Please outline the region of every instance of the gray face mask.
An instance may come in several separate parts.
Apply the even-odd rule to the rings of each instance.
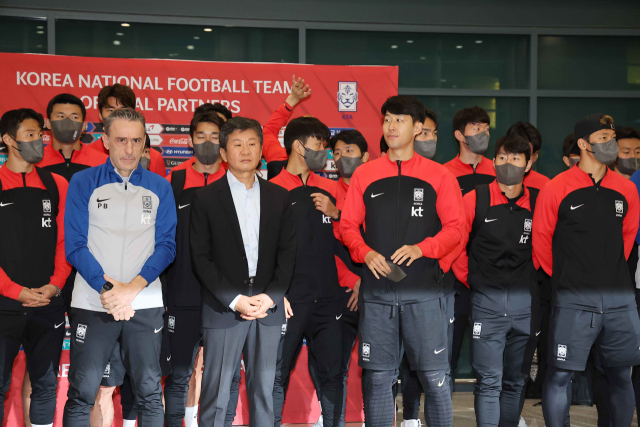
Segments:
[[[196,157],[198,161],[204,165],[212,165],[219,159],[220,155],[220,146],[208,140],[203,143],[199,144],[193,144],[193,150]]]
[[[317,171],[321,170],[325,167],[328,157],[328,150],[324,150],[314,151],[303,146],[306,152],[306,153],[303,157],[307,166],[310,171]]]
[[[140,160],[140,164],[144,169],[149,170],[150,166],[150,159],[143,155]]]
[[[339,173],[342,178],[351,178],[356,168],[362,164],[362,158],[357,157],[355,158],[342,156],[335,162]]]
[[[21,157],[27,162],[31,164],[39,163],[42,159],[44,154],[44,143],[42,138],[37,139],[30,142],[19,141],[12,137],[16,143],[18,147],[11,147],[20,152]]]
[[[414,148],[415,152],[424,157],[428,159],[433,159],[435,155],[436,151],[436,147],[437,143],[435,139],[423,140],[425,141],[414,140]]]
[[[616,165],[619,171],[624,174],[628,175],[632,175],[634,173],[639,169],[640,165],[640,159],[634,158],[617,158]]]
[[[613,163],[617,159],[618,151],[618,147],[616,139],[612,137],[612,139],[603,143],[593,143],[587,142],[591,145],[592,151],[590,151],[599,162],[607,166]]]
[[[579,162],[580,158],[569,158],[570,164],[571,166],[569,167],[573,167],[574,166]]]
[[[476,135],[470,136],[465,136],[465,141],[470,151],[475,154],[479,154],[481,155],[485,153],[487,149],[489,144],[490,136],[488,132],[483,132]]]
[[[76,142],[80,137],[84,126],[84,122],[75,122],[68,117],[61,120],[56,120],[50,121],[51,129],[56,140],[64,144],[71,144]]]
[[[526,168],[527,167],[519,167],[509,163],[504,164],[495,166],[496,180],[501,184],[509,186],[516,185],[522,183]]]

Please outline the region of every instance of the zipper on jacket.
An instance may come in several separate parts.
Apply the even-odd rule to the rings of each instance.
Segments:
[[[68,168],[69,170],[71,163],[72,158],[73,156],[73,152],[69,159],[65,158],[63,153],[61,148],[59,151],[65,162],[67,170]]]
[[[120,280],[123,280],[124,276],[124,263],[126,242],[127,230],[127,223],[128,203],[127,192],[126,194],[128,180],[124,182],[125,195],[124,193],[125,205],[124,213],[123,228],[123,235],[121,253],[121,257]],[[130,174],[129,178],[130,180],[131,176]]]
[[[20,174],[22,175],[23,185],[25,187],[27,187],[26,180],[26,174],[27,173],[23,172]]]
[[[398,171],[397,182],[398,182],[397,189],[397,197],[396,226],[396,248],[399,248],[399,232],[400,204],[401,182],[401,160],[397,160]],[[395,317],[395,311],[398,306],[401,299],[399,294],[400,290],[399,286],[396,286],[396,290],[394,293],[394,301],[395,305],[392,309],[392,317]]]
[[[209,183],[208,182],[209,173],[204,173],[204,184],[205,186]]]

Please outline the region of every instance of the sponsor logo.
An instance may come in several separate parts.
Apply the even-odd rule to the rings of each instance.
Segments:
[[[56,329],[63,325],[65,322],[61,322],[60,324],[56,325],[54,325],[55,330]]]
[[[170,355],[171,356],[167,357],[167,362],[169,362],[170,361],[172,356]]]
[[[110,362],[108,362],[106,366],[103,374],[103,378],[108,378],[110,375]]]
[[[446,374],[440,382],[439,380],[438,387],[441,387],[444,383],[446,378]]]
[[[436,354],[436,355],[440,353],[446,349],[444,348],[443,348],[439,350],[434,350],[434,354]]]
[[[490,219],[485,218],[485,223],[488,223],[493,222],[498,220],[499,219],[494,219],[488,220]]]
[[[41,221],[42,219],[41,223],[43,228],[51,228],[52,221],[51,218],[42,218]]]
[[[3,207],[11,205],[15,204],[13,203],[0,203],[0,207]]]
[[[83,324],[78,324],[76,331],[76,338],[81,339],[85,339],[87,331],[87,325]]]
[[[482,324],[483,323],[475,322],[473,328],[473,337],[476,338],[480,337],[481,334]]]
[[[370,350],[371,352],[370,344],[368,343],[362,343],[362,356],[367,358],[370,357]]]
[[[357,90],[357,82],[339,82],[339,89],[337,94],[338,106],[338,111],[352,112],[356,112],[357,110],[358,93]]]
[[[154,329],[154,333],[156,333],[160,332],[163,328],[163,326],[157,329]]]
[[[531,232],[532,230],[532,219],[525,219],[524,222],[524,231],[527,232]]]
[[[423,217],[423,208],[421,207],[416,207],[412,206],[411,209],[411,216],[414,217]]]
[[[146,126],[146,131],[149,135],[162,133],[163,129],[162,125],[160,124],[153,124],[147,123]]]
[[[568,346],[559,344],[558,346],[557,353],[558,360],[560,360],[564,361],[567,356],[567,347]]]
[[[283,324],[282,323],[281,331],[281,335],[285,335],[287,330],[287,323]]]
[[[323,214],[322,217],[324,225],[325,224],[331,224],[331,217],[327,216]]]
[[[527,235],[521,235],[519,243],[522,244],[526,244],[528,240],[528,238],[531,236]]]
[[[190,138],[184,137],[182,138],[172,138],[169,140],[169,144],[174,145],[188,145],[189,139]]]
[[[146,217],[143,213],[141,216],[141,224],[144,224],[151,225],[151,215],[146,215]]]
[[[616,200],[615,203],[615,205],[616,213],[621,214],[625,213],[624,212],[624,206],[623,201]]]
[[[414,202],[418,201],[420,202],[424,201],[424,189],[422,188],[414,188]]]
[[[574,206],[572,204],[571,209],[572,210],[574,210],[579,208],[583,206],[584,206],[584,204],[580,204],[582,205]]]
[[[338,315],[340,316],[336,316],[336,320],[340,320],[340,319],[342,316],[342,314]]]
[[[108,204],[104,202],[110,200],[110,198],[100,199],[101,198],[96,198],[97,206],[98,209],[103,208],[101,209],[106,209],[108,208]]]
[[[173,316],[169,316],[168,319],[168,327],[170,331],[173,331],[175,328],[175,317]]]
[[[455,317],[453,317],[450,319],[449,320],[450,323],[454,323],[455,319]]]
[[[538,333],[537,331],[535,335],[538,336],[540,335],[541,331],[538,331]]]
[[[182,209],[188,206],[190,206],[190,204],[185,204],[187,205],[179,205],[178,209]]]
[[[160,146],[163,141],[162,137],[158,135],[149,135],[150,139],[151,146]]]
[[[384,194],[385,193],[381,193],[377,194],[371,194],[371,198],[375,198]]]
[[[43,207],[43,213],[51,213],[51,201],[49,200],[44,200],[42,201]]]

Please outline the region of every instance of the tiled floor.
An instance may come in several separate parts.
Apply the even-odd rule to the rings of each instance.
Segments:
[[[470,427],[476,425],[473,404],[474,397],[472,393],[453,393],[454,427]],[[571,425],[579,427],[594,427],[597,423],[597,415],[595,407],[579,406],[572,406],[570,414],[571,416]],[[527,399],[524,406],[522,415],[526,422],[528,427],[544,427],[545,425],[539,400]],[[402,411],[397,414],[396,426],[400,427],[402,419]],[[346,427],[361,427],[362,423],[348,423]],[[424,426],[424,415],[422,411],[423,405],[421,407],[420,417]],[[636,415],[631,426],[638,426]],[[401,402],[402,396],[398,396],[398,406],[402,406]],[[295,425],[298,426],[306,426],[304,425]]]

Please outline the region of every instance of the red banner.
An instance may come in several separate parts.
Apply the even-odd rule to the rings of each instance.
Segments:
[[[374,158],[379,156],[382,118],[380,108],[388,97],[398,93],[398,67],[345,66],[323,66],[295,64],[233,63],[163,60],[119,59],[0,53],[0,80],[3,84],[3,95],[0,99],[0,113],[13,109],[27,107],[42,113],[46,118],[46,107],[51,98],[60,93],[71,93],[82,99],[87,109],[88,129],[82,140],[89,143],[96,140],[103,134],[97,108],[97,94],[102,87],[118,83],[131,86],[137,97],[137,109],[144,113],[153,147],[162,152],[168,169],[192,156],[192,151],[188,146],[190,121],[197,106],[207,102],[221,102],[235,115],[253,118],[264,124],[289,94],[293,75],[304,78],[312,90],[312,95],[295,108],[292,118],[309,114],[320,119],[331,129],[332,135],[340,130],[355,128],[362,132],[369,144],[369,150]],[[320,416],[317,398],[307,370],[306,345],[292,375],[283,421],[287,423],[313,423]],[[5,426],[23,426],[21,391],[24,368],[24,355],[22,351],[14,366],[12,384],[5,403]],[[360,384],[360,370],[357,366],[357,350],[353,352],[348,386],[347,422],[363,420]],[[54,426],[61,426],[62,414],[68,386],[67,376],[69,367],[68,340],[65,341],[59,376],[58,405]],[[246,393],[242,392],[235,424],[248,424],[248,410],[246,406]],[[330,158],[325,170],[328,176],[335,178],[335,166]],[[121,425],[119,400],[116,396],[116,425]],[[0,154],[0,163],[4,162],[4,155]],[[45,143],[51,137],[45,134]],[[244,377],[240,390],[244,390]]]
[[[137,97],[137,109],[144,113],[153,147],[162,152],[168,169],[191,157],[192,151],[188,146],[190,121],[196,108],[204,102],[222,102],[233,114],[256,119],[264,125],[273,112],[288,96],[293,75],[304,78],[312,89],[312,95],[295,108],[292,118],[308,114],[317,117],[330,127],[332,134],[344,129],[359,129],[366,138],[373,158],[380,156],[379,143],[381,135],[381,106],[388,97],[397,94],[398,82],[398,67],[351,66],[323,66],[296,64],[231,63],[163,60],[90,58],[24,54],[0,53],[0,60],[5,65],[0,68],[0,79],[3,83],[3,95],[0,101],[0,111],[25,107],[33,108],[45,115],[48,102],[55,95],[65,92],[81,97],[87,109],[88,132],[83,137],[83,142],[93,142],[103,134],[97,108],[97,94],[102,87],[118,83],[132,87]],[[335,172],[333,161],[329,160],[326,171]]]

